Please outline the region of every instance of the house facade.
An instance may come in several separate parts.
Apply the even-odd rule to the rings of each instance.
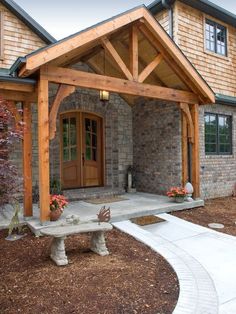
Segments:
[[[236,79],[235,75],[236,61],[236,16],[230,13],[208,1],[155,1],[149,8],[155,17],[169,34],[184,53],[193,65],[214,91],[216,95],[216,104],[207,106],[201,107],[199,114],[200,145],[201,189],[201,195],[205,198],[211,198],[231,195],[236,181],[236,101]]]
[[[12,158],[24,174],[25,184],[25,194],[31,195],[32,186],[41,185],[41,200],[45,205],[48,197],[48,173],[51,181],[60,182],[63,189],[78,189],[92,187],[108,187],[119,192],[124,191],[127,185],[127,171],[130,166],[134,167],[135,185],[138,191],[163,194],[172,186],[183,184],[189,180],[196,186],[196,196],[206,198],[231,195],[236,178],[235,123],[233,68],[234,28],[218,19],[208,13],[207,20],[217,22],[226,26],[227,45],[221,40],[221,56],[214,51],[207,51],[205,44],[205,14],[202,8],[194,8],[180,1],[170,2],[157,1],[148,8],[156,19],[172,37],[177,47],[154,20],[144,7],[129,11],[115,18],[118,29],[112,29],[109,20],[97,25],[88,33],[80,32],[76,36],[57,42],[43,29],[12,1],[1,1],[1,16],[2,26],[1,41],[2,57],[0,61],[1,74],[0,81],[0,95],[5,99],[22,102],[27,127],[22,150],[20,146]],[[109,102],[103,103],[100,99],[100,91],[105,89],[110,92]],[[25,207],[30,209],[31,205],[25,196]],[[189,60],[186,59],[177,46],[182,50]],[[216,93],[217,104],[213,104]],[[95,32],[101,37],[93,37]],[[203,81],[202,77],[207,81],[208,85]],[[195,67],[201,75],[196,72]]]

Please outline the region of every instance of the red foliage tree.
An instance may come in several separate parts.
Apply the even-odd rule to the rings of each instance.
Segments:
[[[10,155],[14,148],[15,143],[20,141],[22,138],[22,132],[23,124],[20,122],[16,122],[14,117],[9,108],[9,103],[3,100],[0,100],[0,206],[1,206],[7,203],[13,203],[16,199],[16,194],[21,191],[21,183],[22,179],[19,175],[16,167],[10,160]]]

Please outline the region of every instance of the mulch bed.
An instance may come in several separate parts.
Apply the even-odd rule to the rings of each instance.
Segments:
[[[131,237],[116,230],[107,233],[107,245],[111,254],[105,257],[101,257],[88,250],[90,237],[86,235],[72,236],[65,241],[70,264],[64,267],[57,267],[49,258],[50,237],[36,238],[28,231],[28,235],[20,240],[13,242],[6,241],[7,231],[0,231],[1,262],[0,267],[0,314],[9,314],[22,313],[26,314],[50,313],[111,314],[151,314],[156,313],[165,314],[172,313],[177,301],[179,292],[177,277],[170,265],[159,255]]]
[[[236,197],[227,197],[225,198],[219,198],[205,201],[205,206],[196,209],[173,212],[172,215],[203,226],[208,227],[208,223],[219,223],[225,226],[223,229],[215,229],[215,230],[231,235],[236,236]]]

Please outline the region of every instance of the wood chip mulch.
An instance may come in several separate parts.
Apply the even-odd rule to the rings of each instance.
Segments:
[[[205,201],[205,206],[203,207],[183,211],[173,212],[172,215],[203,226],[207,228],[209,223],[219,223],[224,225],[224,228],[215,230],[221,232],[231,235],[236,236],[236,197],[226,197],[224,198],[219,198]]]
[[[101,257],[89,251],[89,235],[70,236],[66,241],[66,247],[70,264],[64,267],[57,267],[49,258],[50,237],[35,238],[28,230],[28,235],[20,240],[13,242],[6,241],[7,231],[0,231],[0,248],[1,252],[0,275],[0,314],[7,314],[23,313],[28,314],[54,313],[67,314],[77,313],[82,314],[152,314],[156,313],[165,314],[172,313],[177,302],[179,291],[177,277],[170,265],[160,256],[147,247],[135,240],[131,237],[116,230],[107,233],[107,245],[110,252],[109,256]]]

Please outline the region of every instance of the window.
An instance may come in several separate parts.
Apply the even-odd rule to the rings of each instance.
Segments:
[[[221,55],[226,56],[227,54],[227,37],[226,28],[223,26],[213,21],[207,19],[206,22],[205,30],[206,44],[206,49]]]
[[[228,154],[232,154],[232,118],[231,116],[215,114],[209,113],[205,113],[205,150],[206,154],[216,154],[221,155]]]

